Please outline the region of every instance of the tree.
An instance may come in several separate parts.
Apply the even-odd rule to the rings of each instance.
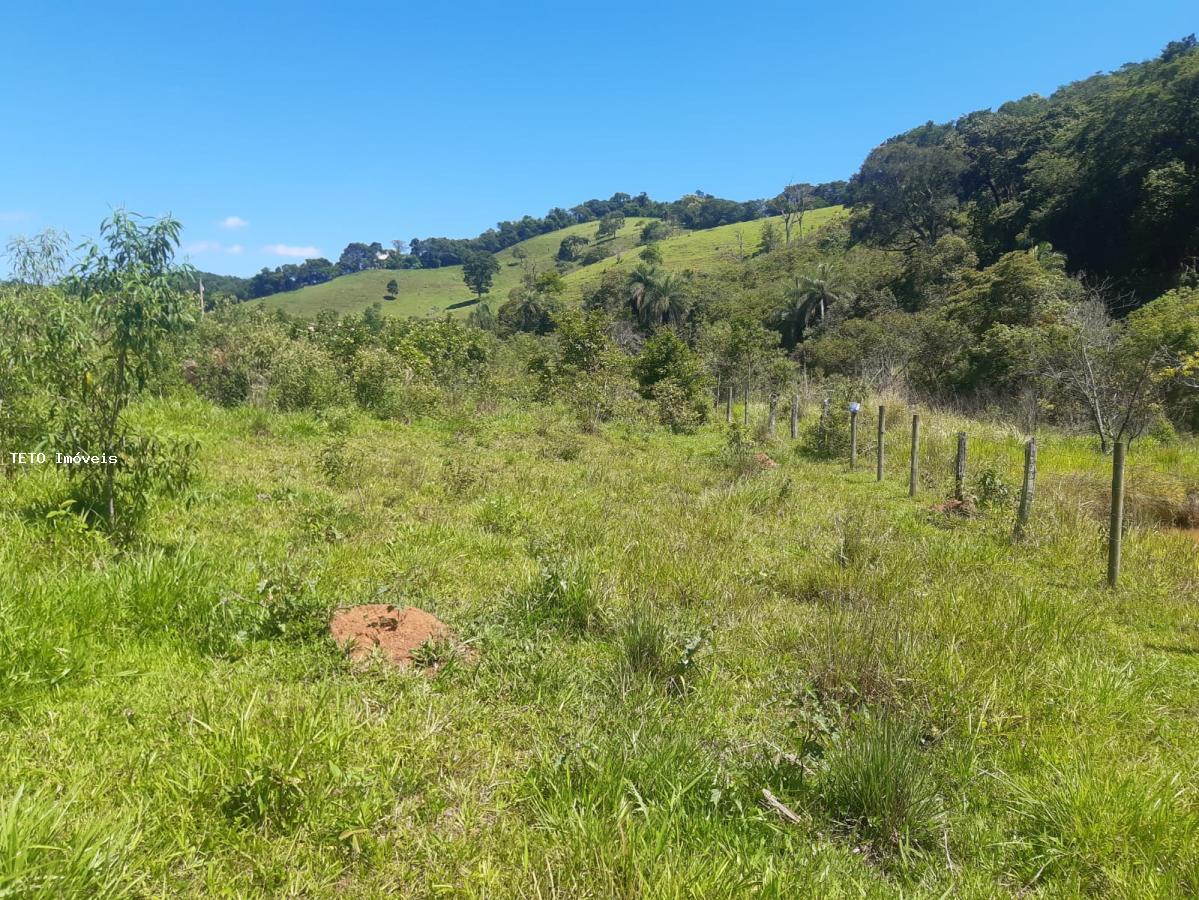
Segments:
[[[779,247],[779,239],[775,224],[772,220],[768,219],[762,223],[760,231],[759,253],[764,254],[768,254],[774,252]]]
[[[500,267],[498,262],[492,254],[479,252],[471,252],[466,255],[462,263],[463,273],[463,280],[467,287],[474,292],[479,300],[486,293],[490,291],[495,274],[499,271]]]
[[[677,432],[689,432],[706,420],[710,406],[707,395],[708,379],[699,357],[673,330],[664,328],[659,330],[647,340],[641,354],[633,365],[641,396],[657,401],[660,422]]]
[[[1199,287],[1189,287],[1170,291],[1130,314],[1127,320],[1126,342],[1129,348],[1139,354],[1154,353],[1159,365],[1154,375],[1163,392],[1163,398],[1177,421],[1185,421],[1192,429],[1199,428]]]
[[[625,223],[625,217],[623,213],[619,212],[611,212],[603,216],[597,228],[596,240],[601,240],[605,238],[614,238],[619,229],[623,227]]]
[[[342,274],[349,274],[381,267],[384,254],[382,246],[378,241],[370,244],[355,242],[347,245],[339,258],[337,265],[338,271]]]
[[[669,324],[681,324],[691,306],[688,284],[681,277],[653,266],[643,264],[638,266],[629,276],[629,288],[630,306],[635,317],[646,327]]]
[[[814,272],[796,279],[795,284],[784,293],[783,304],[772,317],[783,333],[784,345],[790,348],[803,340],[806,331],[813,319],[823,320],[830,306],[848,299],[850,294],[838,269],[828,263],[819,263]]]
[[[30,285],[45,286],[55,283],[59,280],[67,264],[67,253],[68,235],[52,229],[47,229],[30,238],[18,235],[9,240],[5,254],[9,260],[13,278],[19,283]]]
[[[537,375],[548,395],[560,398],[574,408],[583,426],[591,430],[611,412],[628,385],[626,357],[614,345],[608,333],[611,322],[603,312],[596,310],[585,312],[575,309],[565,309],[556,315],[557,342],[554,350],[534,360],[529,368]]]
[[[560,243],[557,253],[557,259],[561,262],[572,262],[578,259],[580,249],[590,243],[590,239],[580,235],[567,235]]]
[[[661,251],[657,244],[648,244],[641,249],[639,256],[643,261],[651,265],[657,265],[662,263],[663,256]]]
[[[721,368],[728,373],[728,378],[739,380],[746,391],[758,381],[776,353],[779,339],[778,334],[765,328],[756,318],[740,315],[732,320],[720,351],[722,362]]]
[[[398,284],[395,278],[391,278],[386,285],[386,299],[390,300],[394,300],[398,294]]]
[[[644,222],[641,226],[639,240],[641,244],[650,244],[666,238],[670,236],[671,228],[665,221],[655,219]]]
[[[774,199],[773,204],[778,211],[782,218],[785,235],[784,243],[790,246],[793,227],[797,230],[798,236],[802,238],[802,221],[809,202],[808,193],[810,186],[805,184],[790,184]]]
[[[497,320],[495,315],[487,303],[479,303],[470,313],[467,318],[468,324],[481,330],[486,331],[495,331],[497,327]]]
[[[545,334],[554,329],[554,317],[561,307],[560,297],[565,287],[561,274],[552,270],[532,278],[526,277],[520,285],[510,291],[508,300],[500,307],[497,319],[498,330],[503,334],[518,332]]]
[[[162,445],[148,436],[137,434],[123,417],[130,402],[161,369],[169,339],[189,321],[187,311],[192,305],[180,287],[192,269],[172,262],[182,228],[178,221],[169,217],[151,221],[119,209],[100,227],[101,243],[85,246],[83,259],[73,270],[70,286],[90,312],[100,353],[76,390],[63,434],[65,445],[78,452],[101,456],[103,463],[72,466],[70,475],[81,483],[80,503],[84,514],[101,518],[110,529],[131,528],[143,507],[148,483],[170,474],[171,462]],[[118,471],[125,476],[127,510],[118,501]],[[120,512],[128,521],[117,520]]]
[[[512,248],[512,256],[515,262],[521,266],[525,277],[536,277],[537,273],[537,266],[535,261],[530,255],[524,246],[517,245]]]
[[[916,144],[896,138],[871,152],[852,181],[855,199],[854,233],[859,240],[894,249],[911,249],[922,244],[931,245],[959,224],[959,188],[968,164],[964,154],[954,147],[940,144]]]
[[[1162,360],[1157,348],[1130,343],[1125,338],[1125,325],[1111,320],[1101,293],[1094,292],[1071,310],[1069,320],[1071,335],[1066,365],[1052,373],[1055,380],[1084,406],[1103,453],[1109,452],[1113,443],[1131,440],[1140,434],[1148,423],[1148,407],[1156,386],[1152,375]]]

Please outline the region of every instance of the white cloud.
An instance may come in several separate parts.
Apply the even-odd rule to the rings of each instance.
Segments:
[[[224,229],[239,229],[247,227],[249,223],[245,219],[235,215],[232,215],[227,217],[220,222],[220,227]]]
[[[306,258],[312,258],[319,257],[320,253],[319,249],[313,246],[296,246],[277,243],[264,246],[262,252],[280,256],[308,259]]]
[[[237,255],[242,253],[244,249],[242,245],[238,244],[233,244],[227,248],[226,252]]]
[[[30,217],[28,213],[21,211],[0,211],[0,222],[7,223],[16,223],[24,221]]]

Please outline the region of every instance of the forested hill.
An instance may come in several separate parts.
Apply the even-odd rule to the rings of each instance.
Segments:
[[[207,289],[244,299],[294,290],[370,269],[438,268],[460,264],[471,253],[497,253],[526,240],[585,222],[641,217],[659,218],[684,229],[704,229],[768,217],[795,200],[787,191],[797,187],[808,206],[852,205],[852,240],[867,245],[917,253],[951,234],[968,242],[980,265],[992,264],[1006,252],[1046,245],[1065,256],[1072,273],[1107,282],[1123,294],[1122,307],[1133,308],[1176,284],[1183,270],[1199,256],[1199,50],[1194,35],[1169,44],[1157,58],[1067,85],[1047,97],[1032,95],[944,123],[927,123],[894,137],[872,151],[849,182],[790,186],[773,199],[733,201],[698,192],[668,203],[626,193],[501,223],[472,239],[433,238],[349,244],[336,262],[318,258],[261,272],[249,280],[206,275]]]
[[[968,237],[982,264],[994,262],[1003,252],[1047,243],[1066,256],[1071,269],[1097,279],[1110,279],[1142,302],[1174,284],[1183,266],[1199,254],[1199,53],[1194,36],[1170,43],[1158,58],[1070,84],[1047,97],[1033,95],[944,124],[929,123],[890,139],[871,153],[851,182],[854,238],[873,244],[910,250],[952,232]]]

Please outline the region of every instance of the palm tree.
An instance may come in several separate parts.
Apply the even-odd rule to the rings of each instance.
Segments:
[[[829,307],[851,298],[851,292],[843,282],[840,272],[829,263],[820,263],[813,274],[797,278],[793,287],[784,293],[784,305],[775,315],[776,320],[785,326],[792,340],[791,346],[803,340],[804,333],[814,317],[822,322]]]
[[[690,299],[685,279],[669,272],[662,271],[656,267],[640,265],[630,275],[630,305],[634,314],[643,325],[648,326],[680,323],[686,315],[690,307]]]
[[[784,345],[788,348],[794,347],[801,339],[806,326],[810,310],[808,293],[803,289],[797,279],[795,285],[787,289],[783,295],[783,305],[775,311],[772,318],[782,332]]]

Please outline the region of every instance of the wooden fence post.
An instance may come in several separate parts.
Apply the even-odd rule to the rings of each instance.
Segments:
[[[912,418],[910,470],[909,477],[909,496],[914,498],[917,494],[918,486],[919,462],[920,418],[919,414],[914,414]]]
[[[747,383],[744,388],[743,397],[743,424],[747,426],[750,424],[750,389]]]
[[[733,420],[734,398],[734,386],[728,385],[726,392],[726,418],[728,423],[732,424]]]
[[[965,499],[966,493],[966,469],[967,447],[967,436],[965,432],[959,432],[957,436],[957,451],[955,465],[955,499],[962,503]]]
[[[716,383],[714,393],[714,401],[713,410],[719,410],[721,399],[723,393],[722,388],[720,375],[717,372]]]
[[[877,428],[877,451],[876,480],[880,482],[884,480],[885,454],[885,444],[886,410],[885,405],[880,405],[879,408]]]
[[[1113,467],[1110,522],[1109,526],[1108,569],[1107,578],[1109,587],[1115,588],[1118,581],[1121,562],[1124,494],[1124,476],[1126,449],[1126,443],[1122,441],[1115,444],[1113,450]]]
[[[773,438],[777,420],[778,396],[772,392],[768,395],[768,415],[766,431],[768,437]]]
[[[1019,540],[1024,538],[1030,517],[1035,491],[1036,469],[1036,438],[1031,438],[1026,442],[1024,473],[1020,499],[1014,531],[1014,539]]]
[[[797,439],[798,435],[799,407],[800,399],[798,394],[792,396],[791,405],[790,430],[791,440]]]
[[[857,421],[858,411],[857,404],[853,404],[850,410],[850,470],[856,469],[857,441]]]

